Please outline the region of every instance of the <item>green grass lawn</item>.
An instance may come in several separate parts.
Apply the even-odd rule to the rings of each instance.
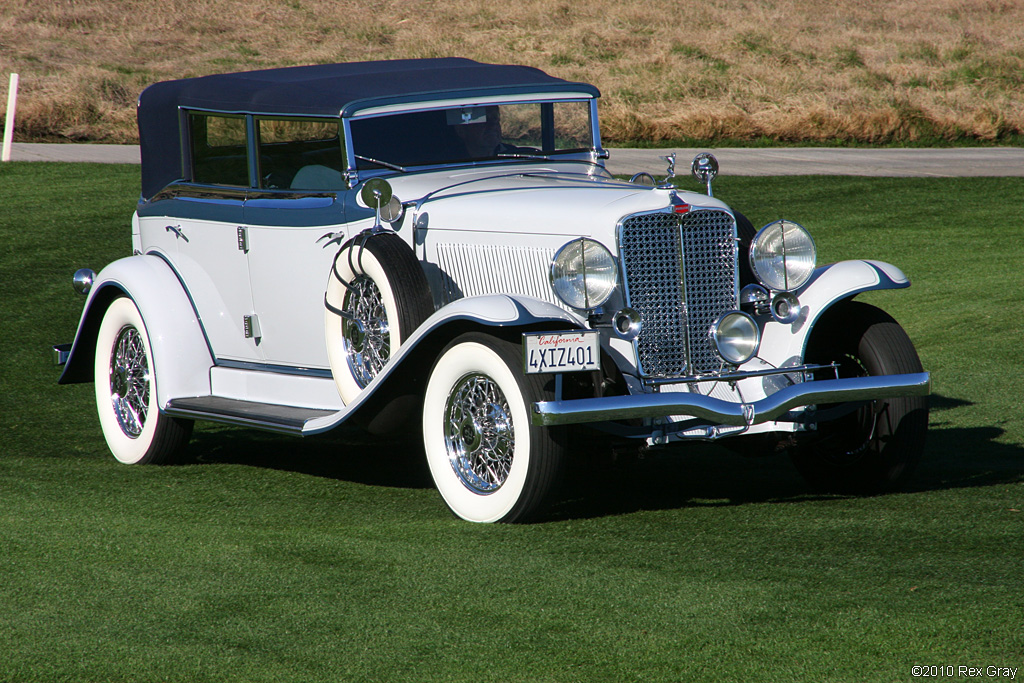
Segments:
[[[90,385],[58,386],[48,346],[72,339],[83,301],[69,284],[76,267],[99,267],[130,252],[129,220],[138,191],[137,166],[5,164],[0,169],[0,427],[0,681],[609,681],[908,681],[914,664],[1024,667],[1024,350],[1024,244],[1024,179],[720,178],[715,193],[760,224],[784,216],[812,229],[822,262],[863,256],[897,263],[915,282],[911,289],[862,297],[886,308],[907,327],[933,380],[933,413],[927,455],[910,492],[866,498],[821,496],[806,488],[784,456],[747,460],[711,446],[571,474],[568,494],[545,522],[525,526],[473,525],[453,519],[424,478],[413,449],[375,442],[352,432],[304,440],[200,424],[192,443],[196,465],[132,468],[114,463],[101,438]]]

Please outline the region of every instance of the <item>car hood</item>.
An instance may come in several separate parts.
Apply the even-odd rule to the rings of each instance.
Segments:
[[[419,228],[442,228],[446,230],[495,231],[594,237],[605,241],[612,235],[619,220],[631,214],[663,209],[672,204],[672,197],[698,208],[727,208],[722,202],[701,194],[636,185],[601,174],[587,173],[597,167],[578,164],[506,165],[498,167],[450,169],[445,171],[388,177],[397,197],[408,206],[414,224]]]

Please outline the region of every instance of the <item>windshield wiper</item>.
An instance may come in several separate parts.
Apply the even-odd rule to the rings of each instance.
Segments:
[[[389,162],[376,159],[356,154],[355,158],[382,166],[394,170],[405,173],[408,172],[406,168]]]

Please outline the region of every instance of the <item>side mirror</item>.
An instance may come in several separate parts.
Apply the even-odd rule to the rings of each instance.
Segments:
[[[367,207],[374,210],[376,215],[375,228],[380,229],[381,219],[390,223],[398,221],[402,216],[404,209],[400,200],[393,195],[392,187],[388,181],[382,178],[372,178],[367,180],[360,192],[360,198]]]

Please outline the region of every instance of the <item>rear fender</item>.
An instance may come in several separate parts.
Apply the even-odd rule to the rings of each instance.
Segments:
[[[187,294],[173,270],[163,259],[148,254],[120,259],[106,266],[96,277],[87,299],[70,354],[58,383],[65,384],[94,381],[94,361],[97,331],[109,304],[119,296],[127,296],[134,301],[144,319],[154,359],[152,371],[156,379],[158,405],[162,408],[172,398],[210,395],[210,369],[213,364],[212,356],[198,317]]]

